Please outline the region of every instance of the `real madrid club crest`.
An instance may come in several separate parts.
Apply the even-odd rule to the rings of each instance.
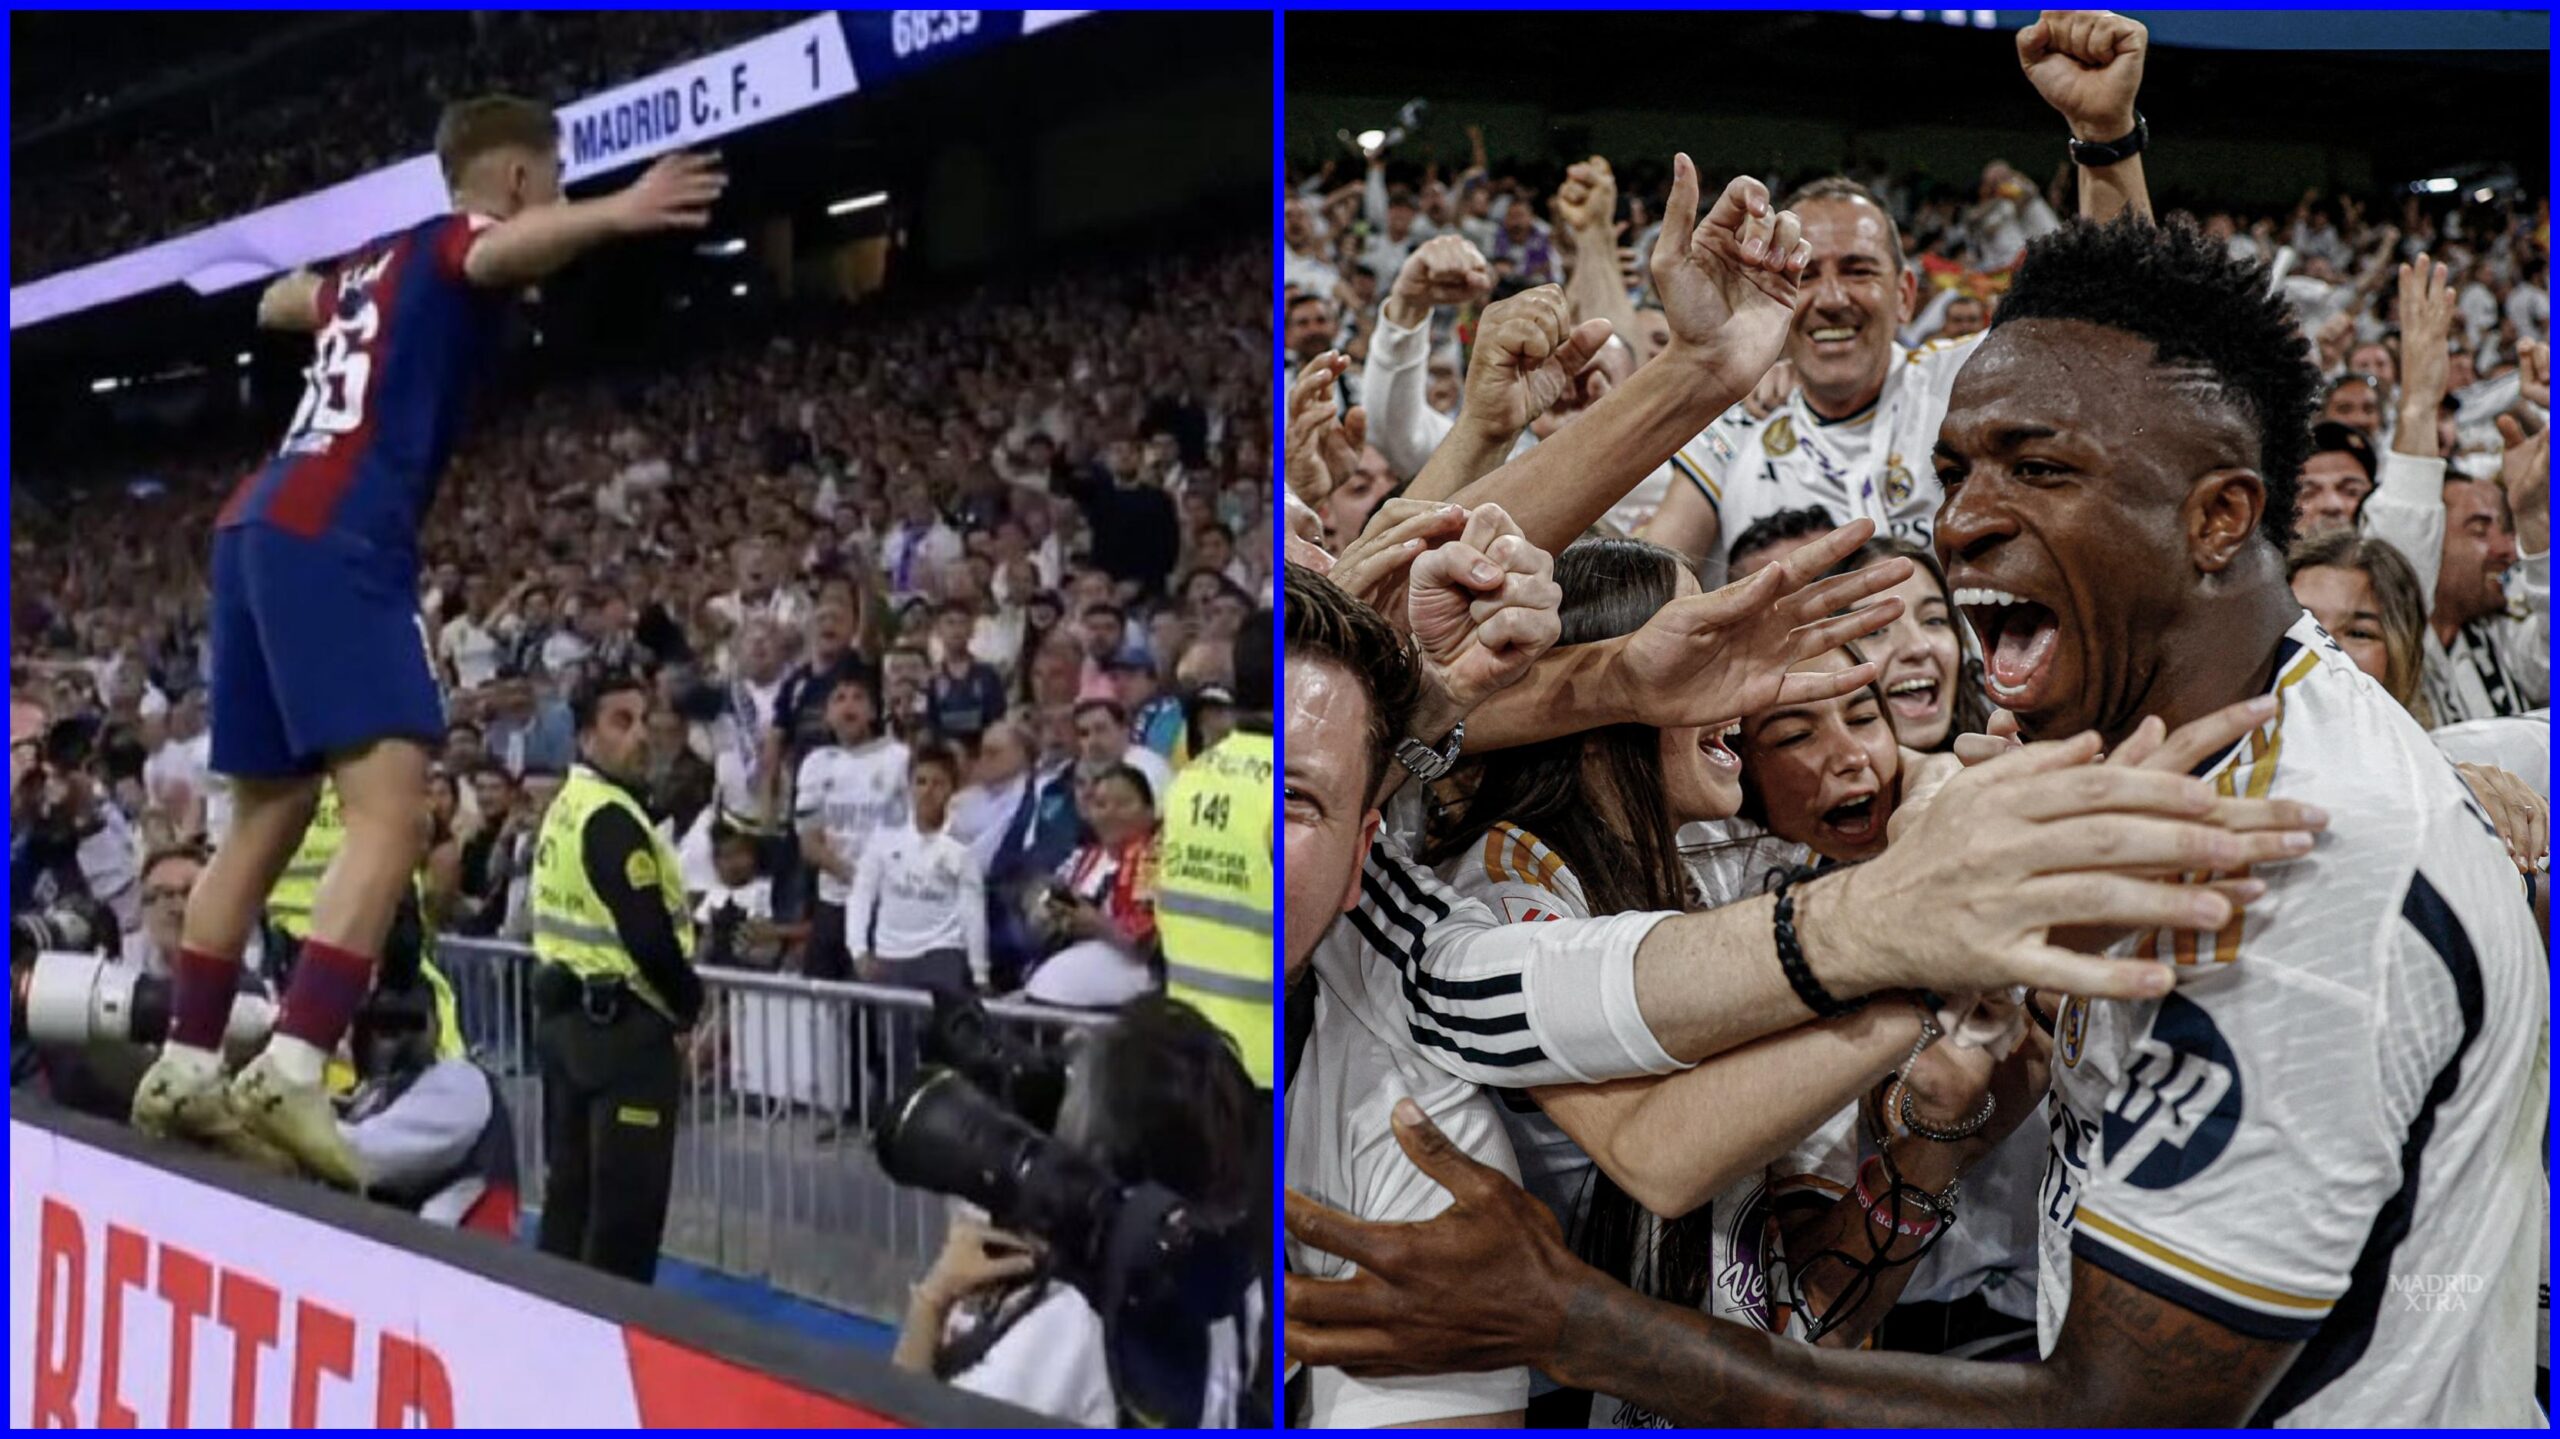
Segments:
[[[2067,1068],[2076,1068],[2081,1058],[2085,1041],[2088,1016],[2088,1000],[2075,996],[2068,1000],[2059,1017],[2056,1027],[2057,1047]]]
[[[1905,504],[1912,498],[1915,488],[1913,475],[1904,463],[1900,454],[1889,455],[1885,481],[1885,496],[1888,504],[1897,508]]]
[[[1775,457],[1781,457],[1792,453],[1797,443],[1791,415],[1781,413],[1772,419],[1764,436],[1763,447],[1766,454]]]

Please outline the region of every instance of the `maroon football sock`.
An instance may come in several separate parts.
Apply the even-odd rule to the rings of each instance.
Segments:
[[[170,1041],[209,1050],[219,1050],[225,1032],[236,989],[240,962],[237,956],[228,957],[192,948],[182,948],[173,967]]]
[[[375,961],[370,957],[315,940],[303,942],[276,1026],[276,1031],[305,1041],[326,1052],[333,1051],[370,991]]]

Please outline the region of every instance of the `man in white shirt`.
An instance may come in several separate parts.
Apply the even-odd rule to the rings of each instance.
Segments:
[[[1020,724],[1007,718],[990,725],[982,735],[971,781],[952,800],[950,831],[968,845],[983,870],[991,870],[1011,821],[1029,795],[1033,754]]]
[[[985,989],[989,974],[983,867],[947,823],[960,772],[957,756],[938,746],[919,750],[911,757],[908,787],[912,822],[875,833],[859,866],[845,914],[845,940],[863,980],[945,992]]]
[[[803,859],[818,871],[818,890],[805,969],[814,978],[841,979],[852,976],[852,952],[847,943],[846,907],[871,843],[881,832],[906,823],[909,755],[905,744],[877,733],[876,705],[869,684],[857,676],[840,677],[827,699],[826,717],[833,742],[813,750],[803,761],[798,776],[796,812]]]
[[[1930,455],[1956,374],[1980,342],[1980,334],[1904,349],[1895,336],[1916,312],[1917,283],[1891,212],[1861,185],[1838,175],[1804,185],[1787,199],[1813,248],[1784,352],[1797,385],[1765,420],[1738,404],[1672,458],[1676,478],[1642,536],[1699,560],[1702,582],[1710,591],[1724,583],[1729,547],[1757,518],[1778,510],[1817,506],[1839,523],[1873,517],[1880,533],[1927,546],[1941,495]],[[2081,140],[2111,145],[2136,130],[2134,103],[2148,37],[2140,24],[2109,15],[2104,43],[2119,47],[2111,58],[2092,67],[2068,53],[2083,40],[2049,31],[2021,37],[2020,59],[2030,80]],[[2138,152],[2103,167],[2078,166],[2081,216],[2102,221],[2126,210],[2148,216],[2150,206]]]
[[[185,839],[205,831],[217,781],[209,772],[209,736],[205,724],[205,695],[201,689],[183,692],[170,708],[165,739],[146,761],[142,777],[151,807],[170,820],[177,836]]]
[[[1285,228],[1284,277],[1287,287],[1301,294],[1330,297],[1342,281],[1338,270],[1328,259],[1316,206],[1293,196],[1285,205]]]
[[[2538,257],[2526,261],[2524,274],[2510,290],[2504,304],[2504,313],[2514,326],[2518,342],[2548,343],[2550,299],[2543,280],[2547,272],[2546,262]]]
[[[762,538],[751,536],[738,542],[735,552],[738,588],[713,597],[706,606],[713,619],[730,631],[739,631],[760,620],[780,631],[795,631],[806,621],[810,607],[809,598],[795,590],[778,584],[773,574],[777,561]],[[721,658],[727,659],[725,645]]]
[[[1288,997],[1283,1067],[1288,1179],[1291,1190],[1369,1220],[1426,1220],[1447,1207],[1451,1196],[1407,1158],[1393,1137],[1388,1116],[1409,1097],[1465,1152],[1516,1180],[1519,1167],[1492,1097],[1372,1032],[1309,968],[1315,943],[1359,889],[1362,861],[1379,822],[1369,802],[1381,779],[1368,738],[1375,722],[1398,726],[1414,703],[1415,675],[1404,645],[1376,615],[1327,586],[1300,593],[1295,572],[1287,606],[1286,842],[1290,884],[1283,977]],[[1518,1424],[1530,1393],[1528,1369],[1363,1379],[1326,1366],[1308,1370],[1302,1387],[1292,1366],[1290,1428],[1458,1427]],[[1339,1279],[1351,1267],[1293,1239],[1287,1248],[1290,1272]]]
[[[455,688],[465,691],[476,690],[495,680],[504,649],[492,623],[490,582],[484,574],[474,572],[463,580],[464,611],[444,623],[437,637],[437,656],[445,662]]]
[[[934,593],[940,571],[961,561],[966,549],[961,539],[936,508],[930,492],[920,483],[909,483],[897,493],[898,523],[881,545],[881,564],[893,601],[902,601],[910,596]]]

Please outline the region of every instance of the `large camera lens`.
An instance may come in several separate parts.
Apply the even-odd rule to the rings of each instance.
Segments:
[[[1049,1137],[980,1092],[956,1071],[945,1070],[929,1076],[893,1109],[878,1133],[876,1145],[885,1173],[900,1184],[956,1195],[979,1205],[1002,1222],[1018,1208],[1021,1184]]]

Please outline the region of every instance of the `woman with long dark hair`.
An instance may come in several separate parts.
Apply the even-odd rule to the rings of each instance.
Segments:
[[[1647,1292],[1738,1321],[1831,1344],[1855,1344],[1889,1306],[1936,1222],[1924,1216],[1921,1195],[1937,1196],[2029,1108],[2024,1086],[2042,1081],[2024,1062],[2001,1070],[2000,1099],[1987,1103],[1993,1068],[1983,1053],[1924,1052],[1917,1005],[1896,1001],[1801,1027],[1664,1078],[1542,1088],[1509,1098],[1507,1116],[1526,1185],[1554,1209],[1584,1258]],[[1695,906],[1675,835],[1682,824],[1728,818],[1742,805],[1746,768],[1724,744],[1725,724],[1667,730],[1625,725],[1495,754],[1476,763],[1472,788],[1427,851],[1448,883],[1514,923]],[[1666,548],[1605,537],[1580,541],[1557,558],[1563,645],[1629,634],[1667,603],[1699,592],[1689,566]],[[1900,1101],[1906,1072],[1911,1101],[1936,1129],[1965,1136],[1942,1143],[1899,1132],[1887,1145],[1893,1168],[1858,1164],[1859,1100]],[[1572,1398],[1532,1401],[1555,1422],[1582,1423]],[[1646,1417],[1611,1401],[1601,1423],[1644,1423]]]

